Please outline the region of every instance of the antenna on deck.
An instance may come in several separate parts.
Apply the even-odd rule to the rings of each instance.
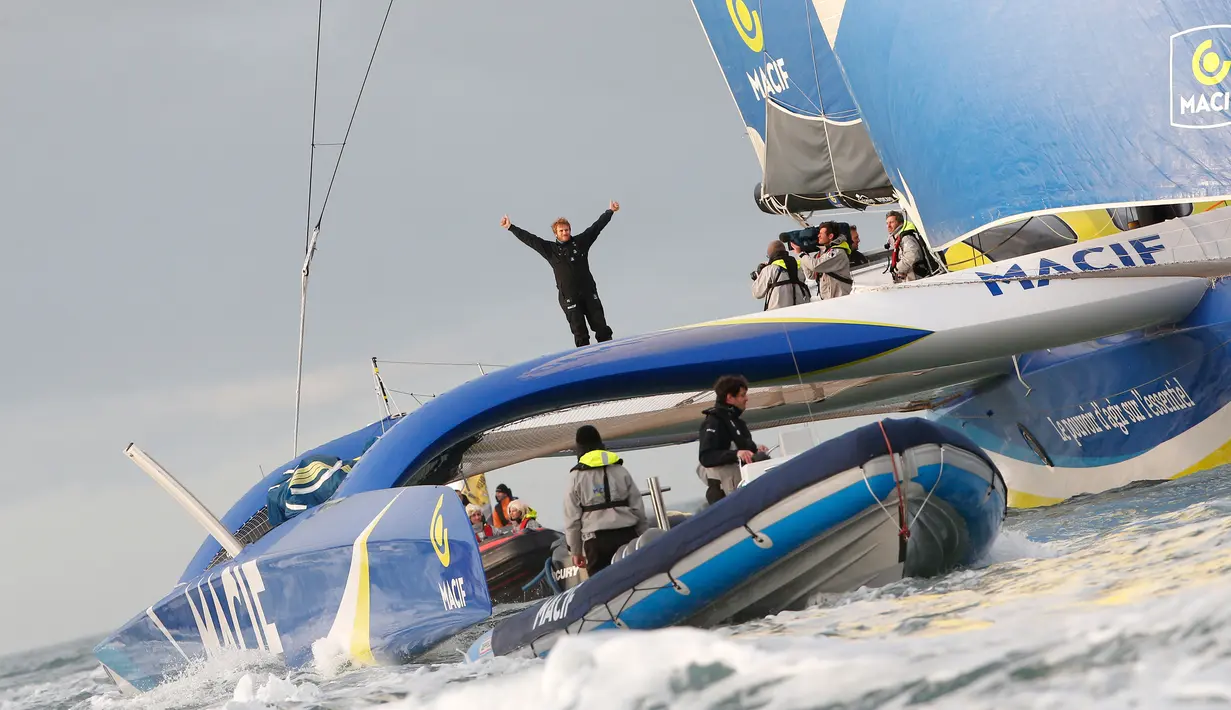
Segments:
[[[134,444],[130,443],[125,450],[125,454],[178,502],[192,517],[196,519],[233,559],[241,552],[243,546],[217,518],[190,492],[159,464]]]
[[[382,400],[386,417],[393,416],[393,409],[401,415],[400,408],[396,406],[396,402],[391,399],[380,375],[376,356],[371,358],[374,381],[376,389]]]

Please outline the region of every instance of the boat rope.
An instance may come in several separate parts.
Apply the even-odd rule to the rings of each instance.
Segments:
[[[477,367],[486,375],[484,368],[489,368],[500,369],[508,367],[507,365],[476,362],[455,362],[433,361],[404,361],[384,359],[380,361],[387,364],[418,366],[454,366]]]
[[[321,50],[323,7],[324,0],[318,0],[318,5],[315,52],[314,59],[314,76],[310,141],[310,154],[305,226],[305,255],[310,251],[310,236],[312,224],[312,201],[314,178],[314,161],[316,146],[316,133],[319,98],[319,74]]]
[[[792,363],[796,373],[797,379],[801,387],[807,386],[802,377],[802,374],[789,332],[785,322],[780,324],[792,358]],[[815,446],[818,444],[811,423],[817,420],[812,408],[812,398],[809,398],[804,402],[808,413],[808,421],[805,426],[809,434],[811,446]]]
[[[396,389],[391,387],[387,389],[390,392],[407,395],[413,398],[419,406],[423,406],[422,398],[432,399],[438,396],[436,394],[426,393],[415,393]]]
[[[389,0],[388,4],[361,83],[343,139],[340,144],[334,167],[321,207],[316,223],[316,229],[320,227],[331,192],[338,173],[339,166],[350,135],[361,99],[373,65],[384,32],[390,15],[394,0]]]
[[[927,494],[915,515],[912,519],[909,526],[913,528],[919,517],[925,508],[933,493],[939,485],[942,475],[943,477],[945,448],[942,444],[940,447],[940,459],[939,468],[936,481]]]
[[[906,494],[902,489],[902,477],[897,471],[897,460],[894,456],[894,448],[889,442],[889,432],[885,432],[885,420],[881,420],[875,424],[880,426],[880,434],[885,437],[885,448],[889,450],[889,462],[894,468],[894,481],[897,488],[897,518],[902,527],[896,532],[904,542],[911,536],[911,530],[906,523]]]
[[[1020,383],[1025,387],[1026,391],[1023,397],[1028,397],[1032,390],[1032,388],[1027,384],[1022,375],[1018,359],[1019,355],[1015,354],[1011,358],[1015,368],[1015,372]]]
[[[318,144],[316,140],[316,130],[319,101],[319,75],[322,28],[323,0],[318,0],[318,9],[315,56],[314,61],[314,79],[310,155],[305,252],[301,275],[301,294],[294,422],[293,456],[298,456],[298,436],[301,402],[304,336],[306,321],[306,300],[311,261],[314,255],[324,214],[354,122],[394,1],[389,2],[354,104],[343,139],[340,143]],[[315,179],[314,166],[315,151],[318,145],[338,145],[338,152],[326,192],[314,225],[312,218],[312,196]]]
[[[898,521],[888,509],[870,486],[870,482],[867,476],[866,469],[864,466],[860,467],[862,477],[869,492],[873,499],[891,521],[896,524]]]

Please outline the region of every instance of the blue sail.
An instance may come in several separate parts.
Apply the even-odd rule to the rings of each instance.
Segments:
[[[693,0],[694,7],[735,100],[764,171],[762,186],[758,187],[758,203],[766,212],[778,212],[785,202],[794,212],[845,206],[859,208],[893,201],[892,187],[877,156],[810,0],[785,0],[771,4],[747,3],[743,0]]]
[[[987,227],[1046,212],[1095,207],[1118,207],[1225,199],[1231,195],[1231,12],[1225,0],[1083,0],[1079,2],[1025,2],[1005,0],[863,0],[825,3],[834,14],[825,23],[845,77],[887,173],[936,247],[942,247]]]

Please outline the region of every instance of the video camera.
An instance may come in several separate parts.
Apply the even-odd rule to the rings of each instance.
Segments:
[[[816,227],[808,227],[796,230],[780,233],[779,240],[785,244],[795,244],[806,253],[812,253],[820,250],[819,239],[819,230],[821,226],[826,227],[831,236],[834,243],[842,240],[851,241],[850,223],[830,221]]]
[[[784,232],[780,233],[779,240],[784,244],[795,244],[803,251],[809,253],[819,250],[819,245],[818,241],[819,231],[819,227],[807,227],[802,229]]]

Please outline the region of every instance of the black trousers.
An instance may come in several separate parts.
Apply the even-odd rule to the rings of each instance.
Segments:
[[[634,526],[610,530],[600,530],[595,532],[595,537],[583,541],[583,552],[587,565],[586,569],[589,576],[593,576],[600,570],[610,565],[612,557],[621,546],[633,540],[637,537]]]
[[[590,327],[594,332],[597,343],[612,340],[612,331],[606,321],[602,303],[597,293],[566,296],[560,293],[559,302],[564,312],[577,347],[589,345],[589,331],[587,327],[587,319]]]

